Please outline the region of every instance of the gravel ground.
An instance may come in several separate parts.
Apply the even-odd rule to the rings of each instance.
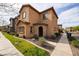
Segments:
[[[46,44],[43,46],[40,47],[42,47],[50,51],[54,51],[53,50],[55,46],[52,45],[48,43],[44,43]],[[40,44],[39,41],[32,39],[27,39],[30,41],[40,46],[40,45],[38,44]]]

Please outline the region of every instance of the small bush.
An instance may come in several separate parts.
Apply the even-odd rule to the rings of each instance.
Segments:
[[[45,38],[44,37],[40,37],[39,40],[40,45],[43,46],[45,43]]]
[[[34,38],[34,35],[32,34],[29,36],[32,38]]]
[[[71,37],[67,39],[70,41],[77,40],[75,38],[71,36]]]
[[[37,40],[40,38],[36,35],[34,35],[33,38],[35,38]]]
[[[79,41],[78,40],[74,40],[70,42],[72,43],[71,44],[76,47],[79,47]]]
[[[60,36],[60,33],[58,32],[53,34],[57,35],[56,36],[56,37]]]
[[[14,35],[18,37],[20,35],[16,34]]]

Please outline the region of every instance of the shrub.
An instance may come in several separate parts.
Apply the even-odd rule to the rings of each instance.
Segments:
[[[57,35],[55,36],[57,37],[61,35],[59,34],[61,33],[57,32],[53,34]]]
[[[43,46],[45,43],[45,38],[44,37],[40,37],[39,40],[40,45]]]
[[[18,37],[20,35],[16,34],[14,35]]]
[[[74,40],[70,42],[72,43],[71,44],[76,47],[79,47],[79,41],[78,40]]]
[[[75,38],[71,36],[71,37],[67,39],[70,41],[77,40]]]
[[[34,35],[33,38],[35,38],[37,40],[40,38],[36,35]]]
[[[32,34],[29,36],[32,38],[34,38],[34,35]]]

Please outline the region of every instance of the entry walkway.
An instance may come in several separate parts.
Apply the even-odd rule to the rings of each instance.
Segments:
[[[51,55],[52,56],[72,56],[73,55],[71,49],[67,38],[65,32],[59,41],[56,45],[56,46]]]
[[[0,56],[24,56],[11,44],[9,40],[5,38],[1,32],[0,33]]]

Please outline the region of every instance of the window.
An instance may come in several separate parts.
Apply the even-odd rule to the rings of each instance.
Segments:
[[[32,27],[30,27],[30,33],[32,33]]]
[[[24,33],[24,27],[22,26],[23,27],[19,27],[19,33]]]
[[[43,19],[46,20],[48,19],[48,12],[45,12],[43,15]]]
[[[29,21],[29,13],[28,12],[24,12],[22,16],[22,17],[24,21]]]
[[[26,12],[23,13],[23,17],[25,20],[26,16]]]

